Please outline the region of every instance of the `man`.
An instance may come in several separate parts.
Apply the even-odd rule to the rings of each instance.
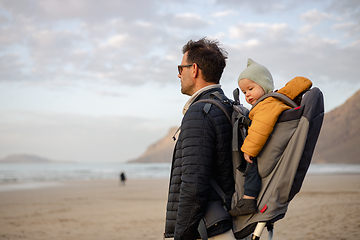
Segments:
[[[173,154],[168,200],[166,217],[165,238],[174,237],[174,240],[190,240],[200,238],[198,231],[199,222],[204,215],[209,204],[215,201],[221,201],[220,197],[210,184],[210,178],[215,181],[229,198],[234,192],[234,186],[231,150],[232,128],[231,123],[222,110],[213,104],[208,112],[203,110],[206,103],[197,100],[209,98],[211,93],[218,92],[226,99],[219,83],[223,70],[226,65],[227,53],[218,46],[218,42],[204,38],[197,41],[190,40],[183,48],[183,56],[181,64],[178,68],[178,76],[181,80],[181,92],[192,97],[187,102],[183,110],[184,115],[179,136]],[[206,231],[210,239],[234,239],[231,228],[231,221],[219,221]],[[228,111],[231,113],[230,105]]]

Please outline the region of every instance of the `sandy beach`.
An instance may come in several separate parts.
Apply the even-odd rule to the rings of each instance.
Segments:
[[[97,181],[63,182],[39,188],[18,189],[8,190],[5,185],[0,186],[0,239],[67,240],[113,240],[162,239],[164,228],[168,181],[164,179],[153,180],[128,180],[126,186],[122,186],[116,181]],[[309,175],[305,180],[302,190],[291,203],[286,216],[275,224],[275,232],[274,239],[318,239],[360,239],[360,175]],[[267,239],[267,233],[263,232],[261,239]]]

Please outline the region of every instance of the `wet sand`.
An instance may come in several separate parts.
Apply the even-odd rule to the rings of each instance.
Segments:
[[[93,181],[67,182],[52,184],[39,188],[39,186],[13,189],[5,186],[0,186],[0,239],[69,240],[111,240],[162,239],[164,228],[167,196],[168,180],[164,179],[152,180],[128,180],[125,187],[114,181]],[[285,218],[276,223],[274,239],[280,240],[284,239],[360,239],[360,175],[308,175],[301,191],[291,203]],[[265,231],[260,239],[268,239]]]

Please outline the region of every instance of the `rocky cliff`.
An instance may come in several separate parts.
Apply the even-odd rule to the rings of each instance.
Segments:
[[[313,163],[360,163],[360,89],[342,105],[328,113],[325,114],[323,124],[315,151],[313,157]]]
[[[177,129],[177,127],[171,127],[167,135],[165,136],[160,140],[150,145],[147,149],[139,158],[131,160],[128,162],[147,163],[162,163],[171,162],[173,149],[174,149],[175,142],[172,137],[175,133]]]

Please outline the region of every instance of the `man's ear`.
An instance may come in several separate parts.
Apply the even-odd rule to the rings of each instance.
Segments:
[[[194,63],[192,67],[192,75],[194,78],[198,78],[200,73],[200,69],[196,63]]]

